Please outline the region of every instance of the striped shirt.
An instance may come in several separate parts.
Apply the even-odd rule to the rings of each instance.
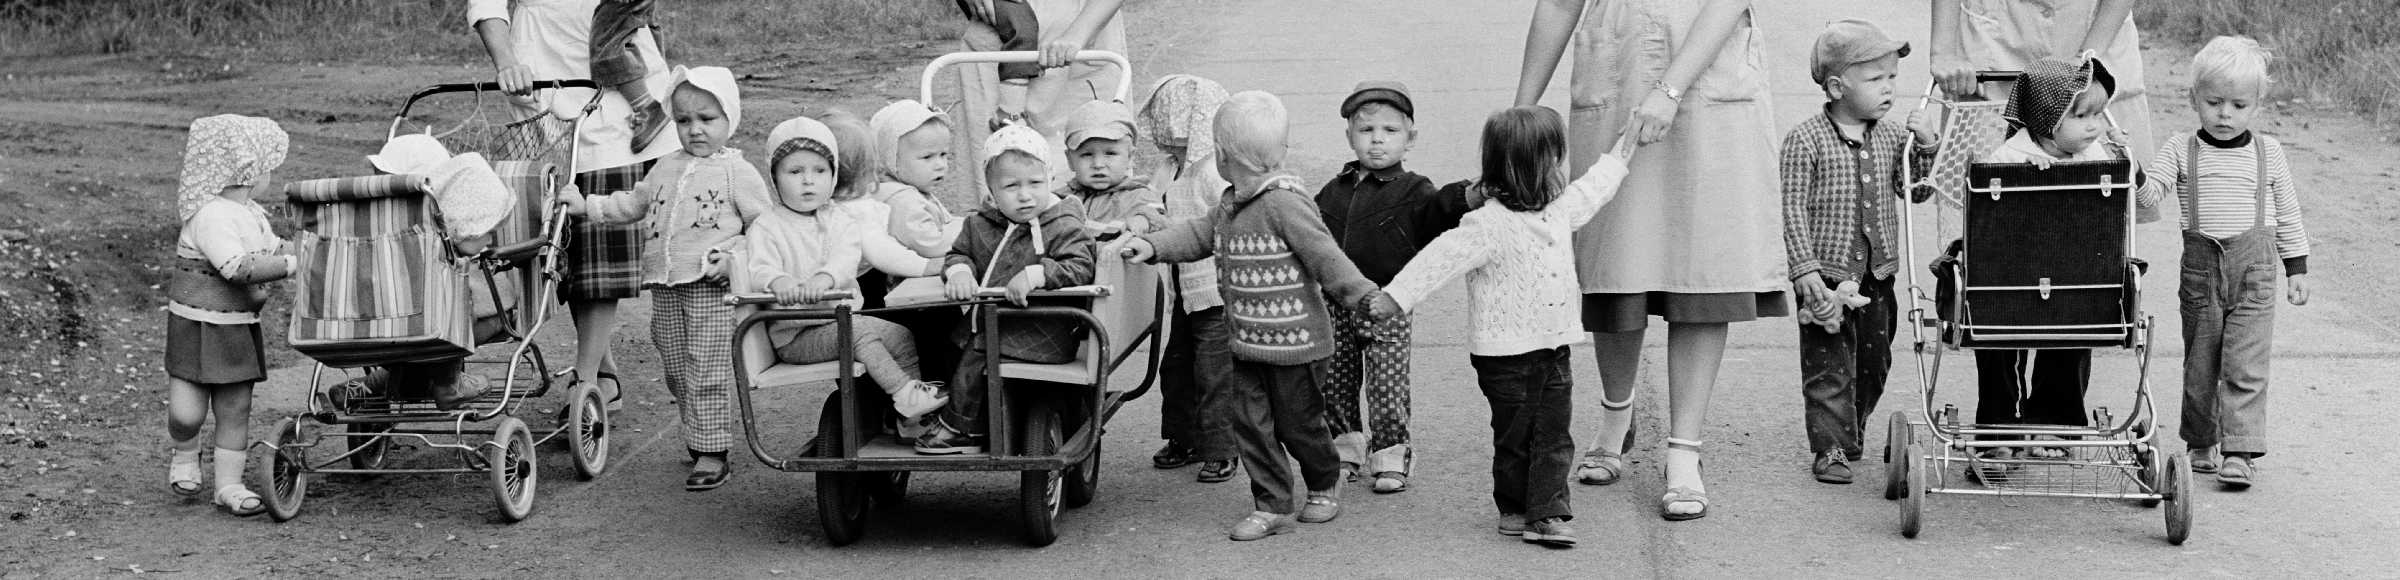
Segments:
[[[2278,253],[2289,275],[2306,274],[2306,257],[2311,251],[2287,157],[2278,140],[2253,132],[2226,142],[2216,142],[2195,132],[2167,136],[2146,170],[2149,182],[2141,189],[2136,202],[2142,207],[2176,208],[2180,202],[2168,199],[2181,196],[2181,184],[2196,173],[2185,168],[2190,148],[2198,142],[2197,225],[2191,223],[2190,212],[2177,212],[2180,227],[2219,239],[2239,236],[2253,227],[2258,179],[2258,153],[2264,151],[2269,206],[2263,224],[2274,231]],[[2249,146],[2255,138],[2258,146]]]

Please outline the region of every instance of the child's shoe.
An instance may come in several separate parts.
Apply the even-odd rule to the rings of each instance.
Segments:
[[[232,515],[246,517],[263,513],[266,509],[260,496],[246,488],[241,477],[246,468],[246,451],[217,448],[214,452],[214,465],[216,489],[213,499],[215,504]]]
[[[664,133],[670,121],[664,109],[663,104],[654,99],[647,99],[643,102],[632,104],[633,111],[628,117],[628,123],[632,132],[631,149],[636,152],[647,150],[649,145]]]
[[[1571,547],[1578,541],[1572,528],[1566,525],[1565,518],[1553,517],[1530,523],[1520,536],[1525,542],[1540,544],[1553,547]]]
[[[440,410],[454,410],[481,398],[489,388],[488,379],[479,374],[463,373],[454,381],[434,394],[435,407]]]
[[[1229,538],[1235,541],[1249,541],[1261,539],[1273,535],[1294,531],[1295,527],[1289,515],[1255,511],[1232,526],[1229,532]]]
[[[1529,528],[1529,524],[1522,514],[1515,514],[1503,513],[1497,518],[1496,529],[1497,533],[1508,536],[1523,536]]]
[[[890,394],[895,408],[903,417],[912,419],[920,417],[940,408],[947,403],[947,396],[943,389],[943,383],[929,381],[913,380]]]
[[[189,497],[197,495],[201,490],[199,456],[198,450],[186,451],[171,451],[170,471],[168,477],[168,483],[171,491],[177,495]]]
[[[1812,467],[1812,473],[1817,482],[1832,484],[1849,484],[1853,482],[1854,475],[1847,462],[1847,456],[1843,451],[1836,449],[1817,455]]]
[[[1217,483],[1229,481],[1239,469],[1239,459],[1204,460],[1196,476],[1196,481],[1203,483]]]
[[[2238,490],[2250,488],[2255,482],[2257,471],[2253,458],[2245,454],[2237,453],[2227,453],[2224,457],[2216,474],[2218,482],[2226,488]]]
[[[1305,523],[1322,523],[1332,521],[1340,515],[1341,507],[1332,491],[1313,491],[1308,493],[1306,500],[1298,515],[1298,521]]]
[[[1353,483],[1358,482],[1360,478],[1359,473],[1361,466],[1359,463],[1345,461],[1341,463],[1340,473],[1342,481],[1346,483]]]
[[[1198,461],[1197,450],[1176,441],[1170,440],[1152,456],[1153,466],[1158,469],[1174,469],[1189,465]]]
[[[950,427],[944,422],[937,420],[925,434],[916,440],[914,447],[915,453],[930,455],[973,454],[982,452],[982,436],[962,433]]]

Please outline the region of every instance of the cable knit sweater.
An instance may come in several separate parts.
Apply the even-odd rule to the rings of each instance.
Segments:
[[[1573,232],[1597,215],[1599,209],[1614,198],[1627,169],[1621,160],[1605,154],[1582,177],[1567,186],[1560,197],[1538,212],[1513,211],[1493,202],[1465,214],[1458,227],[1442,235],[1418,253],[1384,290],[1404,310],[1413,310],[1425,297],[1463,275],[1467,278],[1470,297],[1470,354],[1481,356],[1508,356],[1571,344],[1582,334],[1578,310],[1581,294],[1574,268]]]
[[[1238,360],[1275,365],[1303,365],[1331,356],[1335,348],[1331,317],[1324,300],[1328,294],[1352,306],[1376,289],[1340,250],[1299,179],[1283,175],[1266,181],[1257,190],[1245,192],[1229,187],[1208,218],[1181,221],[1145,237],[1152,243],[1158,262],[1186,262],[1216,256],[1221,290],[1232,326],[1231,351]]]

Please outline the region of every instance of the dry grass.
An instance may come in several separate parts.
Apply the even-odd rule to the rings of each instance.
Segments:
[[[2298,96],[2339,102],[2353,107],[2379,122],[2400,122],[2400,0],[2171,0],[2140,3],[2136,18],[2144,33],[2188,42],[2194,48],[2215,35],[2244,35],[2259,39],[2277,54],[2272,75]]]
[[[482,55],[464,21],[466,0],[0,0],[0,57],[138,53],[167,54],[242,52],[266,59],[323,60],[463,59]],[[668,51],[701,50],[721,53],[791,41],[903,41],[955,36],[959,12],[948,0],[676,0],[660,3],[656,21],[669,43]]]

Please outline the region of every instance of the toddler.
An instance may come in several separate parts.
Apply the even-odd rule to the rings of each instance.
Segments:
[[[1497,531],[1534,543],[1558,546],[1575,545],[1567,482],[1577,457],[1569,428],[1573,406],[1569,345],[1581,339],[1577,313],[1581,293],[1574,278],[1560,275],[1573,269],[1573,234],[1613,198],[1626,170],[1622,151],[1604,155],[1574,183],[1566,183],[1564,122],[1553,109],[1523,105],[1493,114],[1482,131],[1482,179],[1466,188],[1490,202],[1466,214],[1456,230],[1439,236],[1399,273],[1367,313],[1377,319],[1403,315],[1436,290],[1465,275],[1470,295],[1470,359],[1492,411],[1494,499],[1500,513]]]
[[[1327,298],[1346,305],[1359,305],[1378,291],[1340,251],[1297,178],[1282,172],[1288,149],[1288,118],[1281,100],[1265,92],[1251,91],[1232,95],[1213,121],[1218,168],[1230,185],[1209,217],[1176,222],[1162,231],[1131,238],[1126,245],[1128,261],[1186,262],[1213,256],[1219,258],[1220,287],[1232,326],[1229,341],[1234,361],[1221,398],[1231,432],[1250,473],[1254,510],[1231,527],[1228,537],[1240,542],[1293,531],[1293,520],[1319,524],[1339,517],[1340,464],[1325,422],[1317,365],[1335,351]],[[1306,501],[1295,501],[1289,461],[1297,459],[1307,491]]]
[[[863,260],[856,280],[866,308],[888,307],[887,297],[901,293],[911,302],[941,300],[938,276],[945,255],[964,222],[952,214],[932,189],[948,181],[951,139],[947,117],[912,100],[890,104],[866,121],[842,111],[829,111],[824,121],[842,143],[841,180],[834,193],[835,205],[858,223]],[[961,314],[953,307],[883,311],[873,315],[907,328],[914,340],[922,376],[947,377],[954,371],[960,352],[950,339]],[[910,278],[922,278],[919,284],[902,286]]]
[[[721,486],[730,473],[726,458],[732,443],[732,332],[736,322],[732,305],[727,303],[729,255],[744,244],[741,235],[747,224],[764,214],[768,206],[766,182],[738,150],[727,145],[741,118],[741,100],[733,73],[719,66],[675,70],[669,113],[677,124],[681,150],[660,160],[631,191],[585,197],[570,189],[559,197],[565,213],[601,223],[641,223],[645,238],[641,263],[643,285],[652,295],[651,339],[660,353],[665,382],[678,403],[686,446],[695,463],[684,484],[688,491],[707,491]]]
[[[214,414],[214,504],[237,517],[264,512],[263,500],[243,484],[253,384],[266,378],[266,363],[259,314],[269,293],[262,285],[286,278],[295,267],[295,259],[280,250],[285,242],[271,230],[269,216],[253,197],[270,186],[272,173],[285,159],[289,136],[272,120],[255,117],[220,115],[195,119],[190,128],[175,205],[181,228],[167,290],[165,367],[168,375],[168,432],[172,449],[168,481],[171,491],[188,497],[201,492],[198,433],[203,422]]]
[[[1386,285],[1430,240],[1456,225],[1467,210],[1460,196],[1439,196],[1432,181],[1401,165],[1416,137],[1413,102],[1405,86],[1395,81],[1361,82],[1343,102],[1339,112],[1347,120],[1345,135],[1355,157],[1315,197],[1331,235],[1369,281]],[[1358,472],[1363,462],[1375,478],[1373,489],[1380,494],[1404,491],[1413,455],[1408,444],[1410,319],[1405,315],[1371,321],[1345,305],[1329,305],[1334,320],[1336,349],[1322,386],[1328,406],[1326,418],[1346,474]],[[1367,423],[1361,423],[1361,396],[1367,401]],[[1362,431],[1372,426],[1372,440]]]
[[[1080,205],[1044,195],[1050,191],[1047,141],[1028,127],[1014,124],[994,132],[984,145],[980,164],[988,191],[984,198],[986,208],[970,217],[945,259],[946,294],[953,300],[970,300],[981,287],[1005,287],[1007,300],[1020,306],[1027,305],[1029,291],[1090,284],[1094,278],[1094,244],[1084,230]],[[1023,319],[999,329],[977,329],[973,321],[959,326],[952,336],[963,352],[947,390],[951,403],[916,442],[915,451],[922,454],[980,453],[984,439],[987,356],[1038,363],[1063,363],[1073,360],[1084,330],[1077,322],[1053,319]],[[987,353],[980,332],[1001,332],[999,353]]]
[[[874,190],[871,197],[889,207],[888,234],[922,257],[939,259],[945,255],[963,224],[934,193],[937,187],[947,181],[950,165],[952,135],[947,116],[913,100],[903,100],[886,106],[873,115],[869,122],[875,134],[874,151],[880,153],[882,181]]]
[[[2180,203],[2183,246],[2180,290],[2185,358],[2180,433],[2190,451],[2195,472],[2215,472],[2219,483],[2236,489],[2251,487],[2258,477],[2256,459],[2265,454],[2265,408],[2276,289],[2273,274],[2279,266],[2286,276],[2288,303],[2306,305],[2309,242],[2287,156],[2278,140],[2251,130],[2268,92],[2267,53],[2254,39],[2218,36],[2193,58],[2194,83],[2190,96],[2201,130],[2167,137],[2147,169],[2148,180],[2136,198],[2141,207],[2163,207],[2170,194]]]
[[[1892,278],[1899,268],[1899,209],[1894,200],[1913,176],[1901,175],[1902,155],[1914,155],[1916,169],[1930,166],[1935,138],[1920,108],[1905,128],[1881,121],[1892,105],[1899,59],[1908,55],[1911,47],[1864,20],[1843,20],[1828,25],[1818,36],[1812,52],[1812,77],[1828,99],[1821,111],[1787,132],[1781,150],[1784,235],[1793,286],[1802,309],[1798,320],[1804,414],[1814,479],[1827,484],[1850,484],[1855,476],[1847,461],[1861,457],[1866,422],[1884,391],[1891,360],[1890,346],[1897,322]],[[1852,295],[1865,301],[1852,312],[1845,312]]]
[[[1085,228],[1098,241],[1111,241],[1126,232],[1145,233],[1164,226],[1164,199],[1142,180],[1133,176],[1133,149],[1136,132],[1132,113],[1122,104],[1105,101],[1092,101],[1078,108],[1069,119],[1065,135],[1072,178],[1058,196],[1080,199],[1085,208]]]
[[[1152,457],[1154,468],[1171,469],[1199,462],[1196,480],[1207,484],[1231,480],[1239,464],[1227,427],[1221,394],[1232,365],[1225,314],[1213,258],[1202,259],[1171,265],[1169,281],[1178,303],[1170,322],[1166,350],[1161,359],[1161,437],[1167,441]],[[1153,179],[1164,201],[1163,218],[1169,221],[1204,219],[1213,211],[1214,200],[1229,186],[1216,172],[1212,120],[1228,94],[1215,82],[1195,76],[1176,74],[1158,80],[1139,118],[1141,129],[1165,157]]]
[[[782,307],[818,303],[826,292],[847,286],[858,274],[862,239],[868,238],[865,224],[834,208],[832,200],[841,177],[839,141],[825,123],[800,116],[780,124],[771,131],[768,142],[775,145],[769,164],[778,203],[753,223],[746,237],[747,267],[757,289],[774,293]],[[908,329],[874,317],[853,317],[850,346],[855,359],[878,388],[890,397],[903,422],[925,416],[945,402],[940,383],[920,380],[917,353]],[[830,320],[777,321],[768,329],[780,362],[812,365],[837,359],[841,348],[839,330]]]

